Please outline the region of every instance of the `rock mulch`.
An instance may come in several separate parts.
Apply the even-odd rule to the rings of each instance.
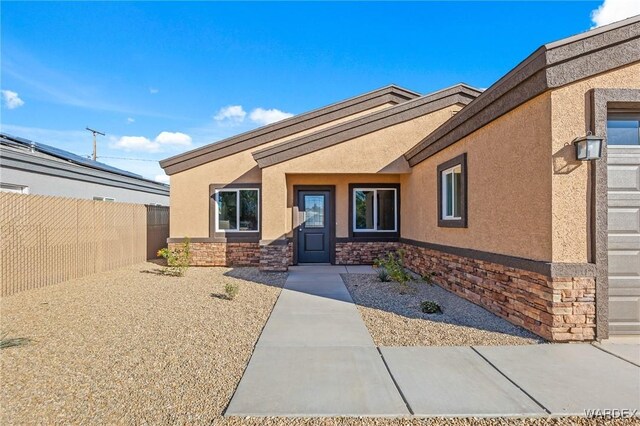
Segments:
[[[261,273],[253,268],[190,268],[182,278],[161,275],[158,264],[145,263],[10,296],[0,300],[1,331],[10,338],[27,338],[29,343],[0,350],[0,424],[137,424],[210,423],[223,412],[236,387],[286,278],[284,273]],[[240,292],[234,300],[224,300],[225,283],[238,283]]]
[[[404,294],[399,284],[394,282],[380,282],[376,275],[356,274],[343,274],[342,278],[350,292],[377,346],[458,346],[481,345],[517,345],[543,343],[542,339],[522,328],[506,321],[478,306],[436,285],[420,281],[414,281],[408,284],[408,289]],[[442,308],[442,314],[426,314],[421,312],[420,303],[426,300],[436,301]]]
[[[348,426],[471,425],[493,426],[504,425],[540,426],[547,425],[633,424],[634,420],[590,420],[583,418],[494,419],[336,418],[226,418],[222,415],[239,381],[259,335],[286,279],[286,274],[261,273],[252,268],[191,268],[183,279],[158,275],[159,267],[149,262],[7,297],[0,300],[1,331],[10,337],[29,339],[28,343],[0,350],[0,424],[152,424],[237,425]],[[223,299],[224,287],[227,282],[238,283],[240,290],[236,300],[230,301]]]

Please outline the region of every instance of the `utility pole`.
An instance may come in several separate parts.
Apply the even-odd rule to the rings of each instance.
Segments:
[[[105,133],[86,127],[86,131],[87,130],[93,133],[93,150],[92,157],[93,161],[97,161],[97,146],[96,135],[100,135],[105,136]]]

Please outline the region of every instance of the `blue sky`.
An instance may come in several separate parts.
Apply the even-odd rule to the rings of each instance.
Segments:
[[[156,161],[136,161],[107,158],[118,157],[158,160],[245,131],[282,117],[310,110],[393,83],[425,94],[462,81],[480,88],[488,87],[540,45],[584,31],[594,25],[591,14],[603,1],[577,2],[503,2],[311,3],[152,3],[148,2],[78,3],[2,3],[1,32],[2,130],[85,155],[91,152],[91,134],[84,130],[86,125],[108,133],[98,141],[101,161],[154,178],[163,174]]]

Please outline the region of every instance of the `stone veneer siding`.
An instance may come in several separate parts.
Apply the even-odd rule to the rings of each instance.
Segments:
[[[258,242],[238,243],[196,242],[190,243],[191,260],[190,264],[193,266],[260,266],[260,247]],[[183,243],[169,243],[169,248],[180,248]]]
[[[335,258],[335,263],[341,265],[373,264],[375,259],[384,256],[391,251],[395,251],[398,247],[398,242],[364,242],[351,241],[347,242],[340,242],[336,243]]]
[[[442,287],[483,307],[495,314],[513,323],[521,326],[548,340],[557,342],[594,340],[595,336],[595,279],[591,277],[552,278],[537,273],[505,266],[500,264],[459,256],[409,244],[400,244],[406,252],[405,261],[408,268],[420,274],[436,272],[434,281]]]
[[[288,271],[288,266],[292,264],[292,242],[289,241],[285,244],[269,244],[260,246],[260,263],[259,261],[260,270],[265,271]]]

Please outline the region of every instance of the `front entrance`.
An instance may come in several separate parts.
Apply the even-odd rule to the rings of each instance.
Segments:
[[[300,224],[296,230],[297,246],[297,259],[298,263],[331,263],[331,258],[333,218],[332,191],[323,189],[323,190],[304,189],[297,191],[297,202],[300,219]]]

